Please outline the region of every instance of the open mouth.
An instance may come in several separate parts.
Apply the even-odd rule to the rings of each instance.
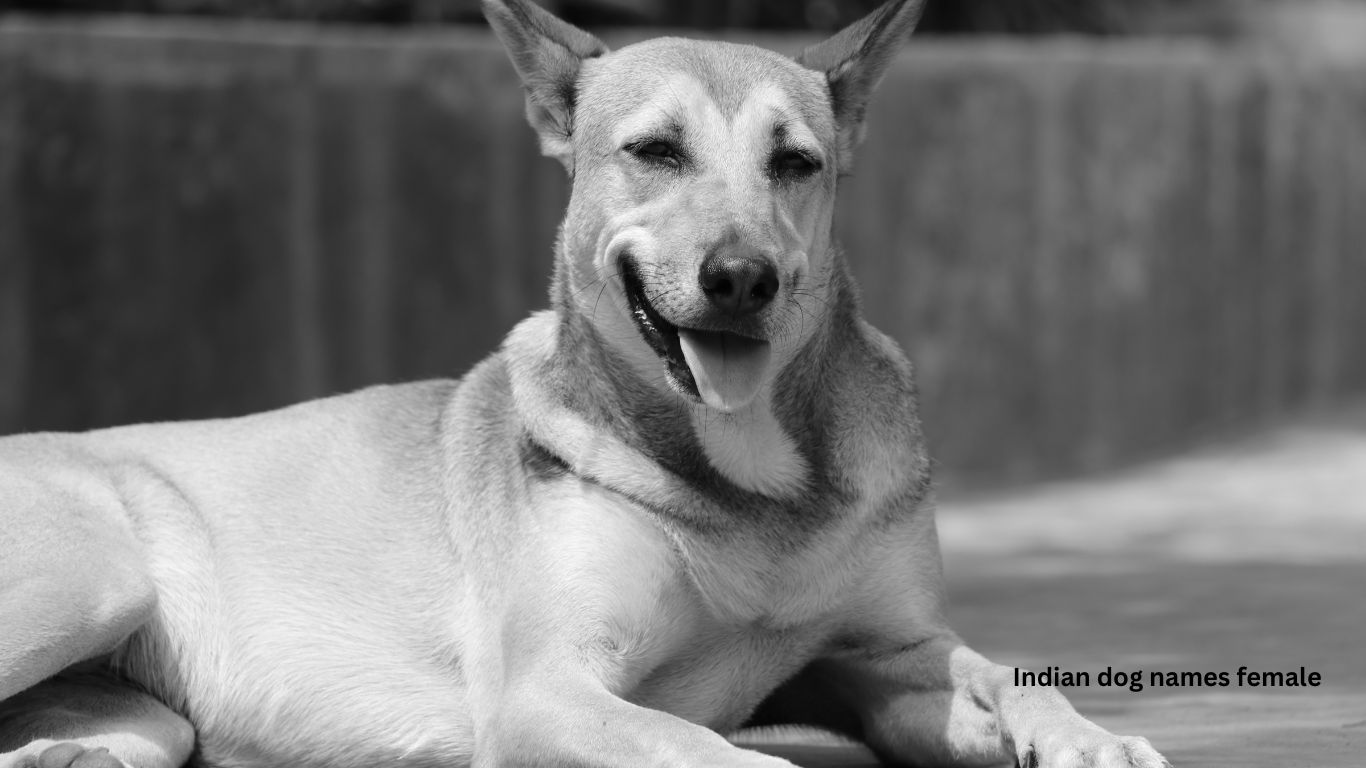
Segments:
[[[683,328],[666,321],[650,302],[633,260],[625,256],[620,261],[620,271],[631,314],[645,342],[662,360],[671,385],[689,398],[726,412],[741,408],[752,400],[762,383],[771,353],[769,342],[731,332]]]
[[[663,361],[672,385],[681,392],[697,400],[701,400],[696,382],[686,363],[681,347],[679,328],[665,320],[652,306],[645,295],[645,289],[632,259],[622,257],[620,267],[625,292],[633,319],[647,344]]]

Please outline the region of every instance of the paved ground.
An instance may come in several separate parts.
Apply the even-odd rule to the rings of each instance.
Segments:
[[[1240,666],[1265,671],[1309,670],[1322,676],[1322,686],[1305,688],[1191,687],[1140,691],[1092,686],[1067,691],[1082,712],[1115,731],[1145,735],[1179,767],[1296,768],[1361,768],[1366,765],[1366,410],[1298,423],[1233,445],[1211,448],[1107,478],[1042,486],[986,498],[944,500],[939,515],[955,625],[968,642],[1002,663],[1035,669],[1056,665],[1072,671],[1134,670],[1236,673]],[[871,765],[868,754],[805,733],[789,732],[764,739],[808,766]]]

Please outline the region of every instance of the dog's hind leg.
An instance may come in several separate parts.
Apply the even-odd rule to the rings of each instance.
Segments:
[[[98,464],[57,437],[40,435],[0,440],[0,702],[80,662],[107,655],[150,618],[156,606],[157,592],[121,497]]]
[[[148,695],[101,674],[64,675],[45,681],[0,704],[0,768],[179,768],[188,758],[194,745],[194,732],[189,722]]]
[[[0,686],[1,736],[0,768],[20,765],[17,750],[21,739],[58,740],[104,732],[96,723],[110,706],[135,701],[104,689],[92,699],[87,688],[51,679],[81,662],[107,656],[151,617],[158,595],[123,501],[104,469],[64,436],[27,436],[0,441]],[[58,758],[71,748],[63,748],[37,764],[67,768]],[[146,706],[129,711],[149,712]]]

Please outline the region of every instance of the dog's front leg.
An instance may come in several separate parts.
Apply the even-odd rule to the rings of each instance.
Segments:
[[[614,494],[585,483],[569,479],[523,502],[527,517],[536,521],[507,534],[517,548],[487,562],[474,578],[481,579],[481,593],[493,596],[471,615],[464,641],[468,704],[474,727],[474,768],[530,767],[793,768],[789,762],[735,747],[713,730],[664,711],[668,703],[649,708],[632,703],[632,695],[647,688],[660,670],[688,659],[707,620],[682,573],[671,542],[652,519]],[[725,694],[684,674],[685,680],[653,687],[655,701],[673,702],[700,722],[719,709]]]
[[[1012,762],[1023,768],[1162,768],[1168,764],[1144,738],[1116,736],[1079,715],[1058,690],[1050,686],[1016,686],[1011,668],[991,663],[948,631],[912,642],[865,648],[814,665],[810,673],[856,711],[863,726],[863,737],[880,755],[895,762],[922,765],[986,766]]]
[[[561,669],[553,682],[538,675],[506,689],[495,715],[485,720],[477,738],[474,768],[513,766],[672,768],[794,768],[788,761],[735,747],[714,731],[663,712],[637,706],[611,694],[599,684],[580,676],[567,677]]]

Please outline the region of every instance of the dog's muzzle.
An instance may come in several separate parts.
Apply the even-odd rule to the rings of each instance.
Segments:
[[[662,359],[670,386],[690,399],[724,412],[730,412],[746,406],[754,397],[763,382],[771,355],[771,347],[768,341],[732,331],[681,327],[666,320],[650,300],[636,264],[628,255],[623,255],[619,263],[624,290],[632,316],[645,342]],[[752,292],[762,282],[761,290],[777,291],[776,277],[770,280],[759,271],[754,275],[736,279],[729,288],[706,292],[711,303],[743,302],[753,306],[740,314],[751,315],[771,301],[771,295],[758,299],[734,299],[740,291]]]

